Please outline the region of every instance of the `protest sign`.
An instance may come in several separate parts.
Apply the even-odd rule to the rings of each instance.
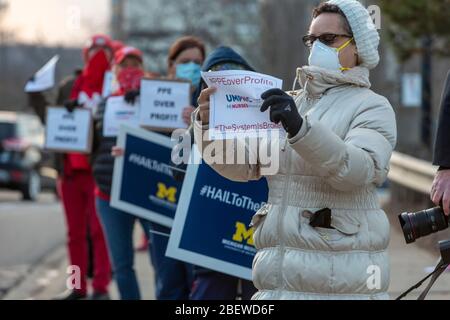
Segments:
[[[111,198],[111,206],[137,216],[157,223],[167,227],[171,227],[177,206],[181,183],[174,180],[171,167],[172,142],[169,137],[139,128],[121,125],[117,144],[124,149],[124,156],[116,158],[114,168]]]
[[[276,131],[280,133],[282,128],[281,124],[275,124],[270,121],[269,112],[260,113],[260,108],[263,102],[261,98],[262,93],[270,89],[282,87],[282,80],[270,76],[249,71],[242,71],[229,71],[203,72],[202,76],[208,87],[216,87],[218,91],[210,97],[210,102],[209,139],[214,140],[233,139],[239,137],[258,137],[265,133]]]
[[[187,171],[172,229],[166,254],[169,257],[241,278],[251,280],[251,271],[252,263],[256,250],[253,243],[253,229],[249,226],[253,215],[267,200],[269,194],[266,179],[244,183],[233,182],[220,176],[206,164],[189,164]]]
[[[178,128],[186,128],[187,124],[183,122],[182,113],[184,108],[188,107],[191,103],[191,86],[189,82],[148,79],[143,79],[141,86],[141,100],[140,123],[141,126],[160,131],[171,131]]]
[[[420,107],[422,104],[422,93],[423,95],[422,86],[422,75],[419,73],[406,73],[402,75],[402,91],[401,100],[402,106],[407,107]]]
[[[136,99],[136,101],[133,105],[126,103],[123,96],[119,96],[115,97],[109,97],[107,100],[105,110],[103,125],[103,136],[108,137],[117,137],[121,123],[129,126],[138,127],[138,123],[139,121],[138,117],[140,105],[139,104],[139,99]]]
[[[69,152],[90,153],[92,147],[93,131],[93,125],[92,114],[90,110],[81,108],[77,108],[72,112],[67,111],[67,109],[59,107],[50,107],[47,109],[46,126],[46,137],[45,148],[49,150],[60,152]]]
[[[57,55],[51,59],[34,75],[32,79],[28,81],[25,87],[25,92],[30,93],[35,92],[39,92],[47,90],[53,88],[55,84],[55,72],[57,63],[59,60],[59,56]]]
[[[110,71],[106,71],[104,76],[104,80],[103,84],[102,95],[103,99],[108,97],[118,89],[118,84],[114,72]]]

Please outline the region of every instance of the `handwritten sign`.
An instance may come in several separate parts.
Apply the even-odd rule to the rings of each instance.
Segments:
[[[141,99],[140,122],[141,126],[164,131],[187,127],[182,118],[182,113],[184,108],[190,105],[190,95],[191,85],[187,82],[162,80],[157,80],[143,79],[141,86]]]
[[[105,98],[109,97],[115,90],[117,88],[115,88],[117,81],[113,72],[111,71],[107,71],[104,76],[103,88],[102,93],[102,97]]]
[[[280,124],[275,124],[270,121],[269,112],[260,113],[260,108],[263,102],[261,98],[262,93],[270,89],[282,87],[282,80],[270,76],[249,71],[219,71],[215,72],[203,72],[202,76],[208,87],[216,87],[218,91],[210,97],[210,128],[209,132],[211,140],[217,140],[232,139],[240,137],[257,137],[264,133],[275,131],[280,132],[282,128]]]
[[[72,112],[68,112],[65,108],[57,107],[51,107],[47,109],[46,132],[46,138],[45,147],[49,150],[63,152],[70,152],[89,153],[92,147],[93,125],[92,114],[90,110],[86,109],[76,109]]]
[[[107,99],[105,112],[104,119],[103,132],[103,136],[108,137],[117,137],[121,124],[125,124],[134,127],[138,127],[138,123],[139,121],[138,116],[140,107],[138,99],[136,101],[133,105],[129,104],[125,101],[123,96],[118,96],[116,97],[111,97]]]

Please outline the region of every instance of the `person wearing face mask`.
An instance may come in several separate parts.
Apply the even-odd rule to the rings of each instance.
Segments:
[[[156,300],[188,300],[190,294],[193,281],[193,266],[191,265],[165,256],[170,232],[170,228],[151,222],[151,231],[149,240],[151,244],[150,247],[151,257],[155,272],[156,296]],[[169,50],[168,61],[168,73],[167,78],[172,80],[179,79],[192,82],[191,92],[193,93],[192,106],[188,106],[184,108],[183,117],[186,124],[190,124],[191,114],[195,108],[193,107],[196,103],[197,98],[196,94],[200,81],[200,77],[201,65],[205,58],[205,47],[202,41],[192,36],[187,36],[176,40]],[[123,156],[124,151],[121,147],[113,146],[112,153],[114,157]],[[139,90],[134,90],[128,94],[134,99],[140,94]]]
[[[149,221],[142,219],[123,211],[110,207],[110,199],[114,162],[114,158],[110,151],[116,143],[116,137],[103,137],[103,122],[107,99],[105,99],[99,106],[94,118],[94,125],[95,129],[93,153],[91,158],[96,187],[95,193],[98,213],[106,235],[107,243],[112,263],[113,274],[122,300],[141,300],[141,294],[134,268],[133,231],[136,219],[140,222],[147,237],[150,229]],[[141,79],[145,76],[143,61],[143,55],[141,51],[133,47],[124,46],[115,53],[115,62],[114,71],[119,87],[111,96],[123,96],[128,103],[134,104],[136,97],[135,93],[140,87]]]
[[[156,296],[158,300],[188,300],[190,294],[193,281],[193,266],[188,264],[165,256],[168,243],[168,237],[162,234],[170,235],[170,229],[152,222],[152,232],[150,236],[150,241],[152,249],[152,257],[155,268],[156,288]],[[169,50],[168,61],[168,79],[176,79],[190,81],[192,85],[192,105],[185,108],[183,114],[184,122],[190,126],[191,114],[195,108],[197,98],[195,94],[200,84],[200,78],[201,66],[205,59],[206,50],[202,41],[192,36],[187,36],[176,40]]]
[[[95,185],[89,160],[86,155],[75,153],[68,153],[58,157],[58,189],[65,210],[68,233],[68,248],[71,264],[79,267],[81,279],[81,284],[80,288],[71,289],[55,298],[65,300],[76,300],[86,298],[88,291],[87,286],[88,260],[88,237],[91,243],[94,271],[92,284],[93,288],[92,299],[109,299],[108,288],[111,276],[111,269],[107,250],[102,228],[98,219],[95,208],[94,190]],[[61,90],[58,99],[70,112],[79,107],[95,109],[102,90],[104,74],[110,68],[113,50],[111,44],[111,39],[105,35],[95,35],[90,40],[88,44],[83,50],[85,65],[83,69],[71,83],[71,87],[66,89],[66,95]]]
[[[263,94],[261,112],[269,112],[271,121],[281,123],[286,133],[286,145],[281,141],[278,154],[279,165],[278,174],[266,177],[269,187],[268,203],[253,216],[254,240],[257,251],[253,266],[253,281],[258,291],[252,299],[388,299],[389,273],[388,247],[389,237],[389,222],[378,201],[376,188],[386,180],[391,155],[396,143],[396,123],[394,111],[387,99],[370,90],[369,71],[377,66],[379,59],[378,47],[380,38],[367,10],[357,0],[333,0],[320,4],[314,11],[308,35],[303,38],[310,50],[309,65],[297,69],[297,76],[301,89],[290,93],[275,88]],[[248,164],[222,165],[216,164],[204,154],[205,160],[220,174],[233,180],[242,181],[255,180],[261,177],[262,164]],[[209,96],[216,91],[214,87],[201,92],[198,108],[194,115],[195,140],[205,148],[214,143],[202,135],[208,130]],[[258,151],[241,139],[228,149],[217,143],[226,160],[234,150],[244,150],[251,155]],[[264,137],[259,143],[259,149],[269,143]]]
[[[183,112],[183,117],[184,121],[187,125],[191,125],[191,114],[194,110],[197,103],[198,94],[196,95],[200,84],[201,76],[201,67],[205,59],[206,51],[205,46],[201,40],[192,36],[186,36],[178,39],[169,49],[168,62],[168,79],[175,79],[189,81],[192,85],[192,99],[191,106],[186,107]]]

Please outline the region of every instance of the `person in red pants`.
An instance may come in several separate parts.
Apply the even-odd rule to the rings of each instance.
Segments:
[[[96,213],[95,204],[95,184],[88,156],[81,154],[69,153],[64,156],[62,175],[58,182],[59,189],[65,211],[68,231],[68,247],[71,264],[78,273],[79,277],[78,281],[73,281],[73,286],[67,292],[56,298],[64,300],[75,300],[87,298],[88,248],[87,236],[88,232],[92,243],[94,271],[92,284],[93,292],[91,298],[96,300],[109,299],[108,288],[111,278],[111,269],[106,245],[102,228]],[[83,51],[85,66],[82,73],[75,81],[68,100],[64,104],[69,111],[73,111],[76,107],[90,108],[94,112],[101,98],[104,76],[105,72],[110,69],[113,56],[113,46],[110,38],[103,35],[97,35],[92,38],[89,45]]]

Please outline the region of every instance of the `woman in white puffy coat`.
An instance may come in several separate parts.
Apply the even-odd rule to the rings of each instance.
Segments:
[[[396,142],[396,128],[395,115],[388,100],[370,90],[369,72],[379,61],[378,49],[379,37],[366,9],[356,0],[331,0],[315,9],[309,33],[303,40],[311,49],[309,65],[298,69],[297,78],[302,90],[289,94],[276,89],[264,93],[262,111],[269,110],[272,122],[282,124],[288,135],[288,145],[278,147],[279,169],[275,175],[266,176],[269,186],[269,202],[255,214],[252,222],[255,228],[254,243],[258,250],[253,265],[253,282],[259,290],[253,299],[388,299],[389,265],[387,248],[389,240],[389,225],[386,215],[380,208],[375,188],[384,182],[387,176],[391,154]],[[204,154],[204,160],[221,175],[236,181],[258,180],[262,174],[262,164],[218,164]],[[203,91],[199,99],[200,106],[194,114],[195,138],[202,151],[216,142],[207,140],[209,112],[209,96],[215,92],[215,87]],[[221,142],[215,146],[214,160],[236,151],[245,142],[238,139],[233,145],[222,146]],[[258,148],[263,149],[270,143],[264,139],[259,141]],[[258,155],[248,144],[244,148],[248,154]]]

